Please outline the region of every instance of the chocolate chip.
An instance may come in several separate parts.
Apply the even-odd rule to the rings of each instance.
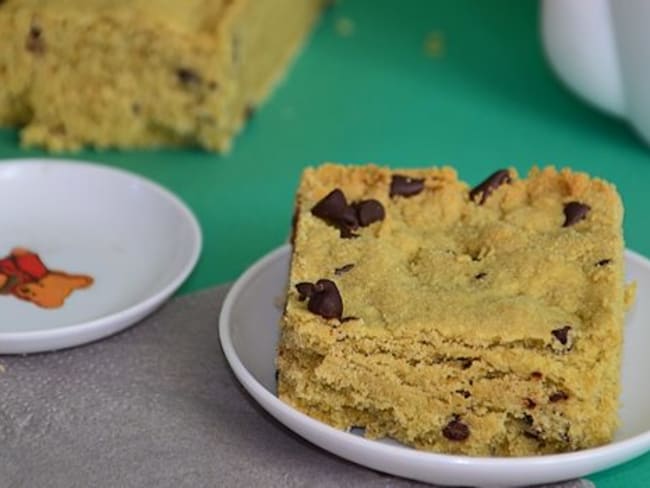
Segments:
[[[521,420],[525,426],[523,429],[523,435],[529,438],[539,440],[542,430],[538,427],[533,427],[534,421],[533,417],[528,414],[524,414]]]
[[[345,211],[349,208],[345,197],[342,191],[337,188],[328,193],[325,197],[315,204],[311,211],[312,215],[331,222],[337,222],[343,219]]]
[[[602,259],[596,263],[596,266],[599,267],[605,266],[611,263],[612,261],[612,259]]]
[[[481,195],[478,204],[480,205],[484,204],[486,200],[491,194],[495,190],[503,184],[511,182],[511,178],[508,170],[503,169],[495,172],[486,179],[470,191],[469,196],[471,201],[476,201],[476,196]]]
[[[350,263],[335,269],[335,275],[339,276],[351,270],[355,265],[351,263]]]
[[[312,208],[311,213],[315,216],[324,220],[335,227],[339,228],[341,237],[344,238],[352,238],[359,236],[351,231],[359,227],[357,213],[353,207],[347,204],[345,196],[339,188],[333,190],[322,199]]]
[[[29,36],[34,39],[38,39],[41,38],[42,33],[42,29],[41,27],[36,25],[32,25],[30,28]]]
[[[443,429],[442,432],[445,438],[454,441],[462,441],[468,438],[470,434],[469,427],[464,423],[457,419],[454,419],[447,424]]]
[[[461,368],[464,370],[468,369],[472,366],[473,362],[473,359],[469,358],[459,358],[461,362]]]
[[[45,41],[43,36],[41,27],[33,24],[30,29],[25,42],[25,48],[26,50],[35,54],[43,54],[45,51]]]
[[[336,318],[340,319],[342,315],[343,307],[342,299],[338,289],[333,281],[325,279],[319,279],[314,286],[312,294],[309,298],[308,305],[308,310],[327,319]]]
[[[468,398],[472,395],[471,394],[469,391],[462,389],[458,390],[456,390],[456,394],[457,393],[461,395],[465,398],[467,399]]]
[[[341,323],[347,322],[349,321],[358,320],[359,318],[360,317],[352,316],[349,316],[341,318]]]
[[[276,369],[275,374],[275,381],[277,382],[279,380],[279,376],[280,374],[279,370]]]
[[[397,196],[411,197],[420,193],[424,188],[424,179],[419,179],[401,175],[393,175],[391,181],[389,195],[390,197]]]
[[[537,371],[533,371],[530,376],[531,376],[531,378],[536,380],[540,380],[543,378],[543,374],[541,372]]]
[[[505,375],[504,371],[492,370],[490,372],[489,370],[485,376],[486,379],[492,379],[503,378]]]
[[[176,71],[176,75],[181,84],[188,86],[192,86],[199,85],[202,81],[200,75],[195,71],[191,69],[187,68],[178,68]]]
[[[256,110],[255,106],[251,104],[247,104],[244,110],[244,114],[243,116],[245,121],[248,121],[252,119],[255,114]]]
[[[358,238],[360,234],[353,233],[349,228],[345,227],[340,227],[340,237],[343,238]]]
[[[562,227],[567,227],[571,226],[575,224],[586,217],[591,208],[591,207],[585,204],[575,201],[565,204],[564,209],[565,221]]]
[[[571,327],[567,325],[561,328],[555,329],[551,331],[551,333],[562,345],[566,345],[568,340],[568,334],[571,329]]]
[[[554,403],[560,401],[567,400],[569,397],[569,395],[563,391],[559,390],[549,396],[549,401]]]
[[[537,430],[527,429],[528,430],[524,430],[523,434],[524,436],[532,439],[539,440],[541,435],[541,431]]]
[[[313,283],[305,282],[301,282],[297,284],[296,283],[295,287],[299,294],[299,301],[303,301],[306,299],[311,297],[314,293],[315,286]]]
[[[350,229],[356,229],[359,225],[358,214],[356,210],[353,206],[346,206],[339,218],[340,223]]]
[[[479,272],[481,273],[476,274],[474,278],[478,280],[480,280],[487,276],[487,273],[483,272]]]
[[[533,399],[529,398],[525,398],[524,401],[525,406],[529,409],[533,409],[535,408],[537,404],[536,403]]]
[[[354,203],[353,206],[356,212],[359,224],[364,227],[369,225],[377,221],[382,221],[385,217],[385,211],[383,205],[378,201],[374,199],[364,200]]]
[[[359,237],[358,234],[351,232],[361,226],[367,226],[374,222],[385,219],[385,212],[383,206],[379,201],[373,199],[356,202],[349,205],[346,200],[345,196],[339,188],[333,190],[322,199],[314,205],[311,211],[313,215],[324,220],[339,229],[342,238],[350,238]]]

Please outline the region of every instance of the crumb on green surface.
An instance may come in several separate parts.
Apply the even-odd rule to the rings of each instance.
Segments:
[[[424,48],[425,54],[429,57],[436,58],[443,57],[445,50],[445,38],[444,34],[440,31],[432,31],[427,34],[424,43]]]
[[[335,25],[335,29],[337,34],[341,37],[351,37],[354,33],[356,29],[356,25],[354,21],[347,17],[341,17],[336,20]]]

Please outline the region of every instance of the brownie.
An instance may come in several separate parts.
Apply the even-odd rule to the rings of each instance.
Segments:
[[[454,169],[392,170],[375,166],[346,166],[327,164],[304,172],[298,192],[290,276],[277,359],[279,397],[300,411],[340,429],[363,428],[368,438],[388,437],[417,448],[439,452],[486,456],[518,456],[573,451],[610,442],[618,424],[621,348],[626,296],[623,271],[622,204],[613,184],[569,169],[533,168],[525,179],[513,169],[498,170],[472,188],[458,179]]]
[[[0,3],[0,126],[22,126],[21,139],[24,146],[41,146],[53,151],[74,150],[85,146],[122,148],[189,145],[220,151],[228,150],[232,139],[265,98],[303,42],[323,5],[323,0],[99,0],[6,0]]]

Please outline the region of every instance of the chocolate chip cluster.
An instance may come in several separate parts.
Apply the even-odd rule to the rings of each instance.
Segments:
[[[315,216],[324,220],[339,229],[342,238],[353,238],[359,235],[352,232],[360,227],[365,227],[375,222],[385,219],[385,211],[383,205],[378,201],[374,199],[363,200],[349,204],[348,203],[345,196],[341,190],[337,188],[329,193],[312,208],[311,213]]]

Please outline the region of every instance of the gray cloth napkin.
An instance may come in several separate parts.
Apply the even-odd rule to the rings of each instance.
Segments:
[[[99,342],[69,350],[37,355],[0,357],[0,488],[147,487],[274,487],[315,486],[404,487],[424,485],[369,470],[338,458],[306,442],[270,417],[242,389],[228,367],[218,341],[218,312],[228,288],[224,286],[172,300],[150,317],[124,332]],[[552,485],[557,488],[591,488],[594,484],[584,480]]]

